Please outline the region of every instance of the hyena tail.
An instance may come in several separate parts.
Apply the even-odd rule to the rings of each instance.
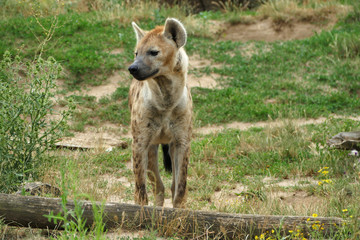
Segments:
[[[164,166],[166,171],[171,172],[172,172],[172,164],[170,155],[169,150],[169,145],[167,144],[162,144],[163,158]]]

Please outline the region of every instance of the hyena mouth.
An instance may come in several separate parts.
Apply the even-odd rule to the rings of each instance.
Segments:
[[[159,71],[159,69],[156,69],[156,70],[152,72],[149,74],[145,75],[138,71],[139,72],[133,72],[135,73],[130,72],[133,76],[136,79],[140,81],[142,81],[152,77],[158,73]]]

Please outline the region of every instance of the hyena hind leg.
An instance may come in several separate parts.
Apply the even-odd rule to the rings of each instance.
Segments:
[[[187,175],[187,168],[189,160],[189,146],[185,149],[179,148],[180,147],[176,148],[173,144],[170,147],[171,156],[173,167],[173,179],[172,186],[171,186],[173,206],[176,208],[185,208],[186,198]]]

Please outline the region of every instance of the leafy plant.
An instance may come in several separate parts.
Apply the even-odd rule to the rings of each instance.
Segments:
[[[59,119],[55,120],[48,119],[49,114],[53,113],[54,102],[53,102],[55,82],[62,69],[60,65],[52,57],[45,60],[39,57],[31,62],[26,62],[22,60],[17,56],[13,59],[10,53],[6,52],[0,64],[0,143],[0,192],[10,192],[25,180],[38,174],[37,167],[45,151],[52,147],[57,140],[61,137],[67,125],[67,120],[71,112],[71,107],[61,113]]]

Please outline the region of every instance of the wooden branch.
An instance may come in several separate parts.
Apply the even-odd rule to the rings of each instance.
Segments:
[[[259,234],[272,229],[276,231],[284,231],[301,229],[303,233],[308,231],[314,223],[324,228],[323,233],[326,234],[336,231],[345,222],[340,218],[332,218],[297,216],[273,216],[253,215],[235,214],[212,212],[144,206],[120,203],[104,203],[104,221],[106,224],[106,228],[113,228],[118,227],[134,229],[149,228],[156,229],[161,234],[165,236],[170,236],[176,233],[181,236],[193,237],[204,235],[215,237],[242,238],[250,234]],[[48,221],[44,215],[48,215],[52,210],[54,214],[62,212],[61,199],[57,198],[50,198],[4,194],[0,194],[0,215],[4,220],[6,224],[18,226],[41,228],[57,229],[62,227]],[[94,222],[92,203],[101,206],[100,202],[81,201],[82,207],[84,211],[83,216],[86,220],[86,226],[91,227]],[[67,204],[67,209],[70,210],[74,209],[74,202],[69,200]]]
[[[330,147],[335,148],[347,150],[354,150],[352,149],[360,150],[360,131],[356,131],[352,132],[341,132],[337,134],[327,141],[327,143]]]
[[[87,151],[95,148],[94,146],[88,145],[83,145],[69,144],[61,142],[59,142],[54,144],[55,148],[60,149],[78,150],[81,151]],[[107,149],[112,148],[125,149],[128,147],[128,143],[124,141],[121,141],[121,142],[115,145],[109,145],[106,147]]]

